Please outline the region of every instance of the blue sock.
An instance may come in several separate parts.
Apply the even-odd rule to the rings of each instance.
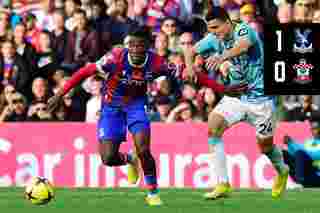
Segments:
[[[146,183],[148,190],[149,188],[149,193],[147,194],[153,195],[158,193],[159,191],[159,189],[157,187],[157,180],[155,176],[151,175],[146,175],[144,179],[145,179],[145,185]]]

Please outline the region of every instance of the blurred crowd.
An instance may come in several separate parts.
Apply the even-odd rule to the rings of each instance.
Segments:
[[[285,23],[293,21],[302,22],[320,22],[320,0],[272,0],[268,1],[248,0],[29,0],[17,1],[1,1],[0,8],[0,122],[13,121],[77,121],[96,122],[99,116],[101,97],[102,78],[98,76],[91,77],[67,94],[58,110],[50,113],[47,108],[47,101],[68,79],[78,69],[88,63],[97,61],[101,56],[115,47],[125,47],[127,34],[130,26],[135,25],[145,25],[152,29],[153,37],[152,50],[164,57],[170,62],[179,65],[184,65],[183,48],[189,48],[206,35],[206,26],[203,18],[213,5],[226,7],[232,20],[236,22],[244,21],[256,30],[263,40],[263,22],[278,22]],[[156,78],[150,86],[148,94],[150,100],[149,113],[151,121],[171,122],[184,121],[206,121],[209,113],[221,97],[210,89],[182,81],[177,85],[164,77]],[[290,100],[296,97],[283,97],[282,105],[287,110],[291,109]]]

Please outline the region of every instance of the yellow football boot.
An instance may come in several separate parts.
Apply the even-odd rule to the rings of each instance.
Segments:
[[[163,204],[160,198],[159,194],[154,194],[152,195],[148,194],[145,199],[146,203],[150,206],[159,206]]]
[[[219,198],[228,197],[228,196],[232,191],[232,189],[229,183],[220,183],[222,184],[217,184],[212,192],[209,192],[204,195],[205,200],[206,199],[209,199],[214,200]]]
[[[288,178],[289,174],[289,168],[287,168],[282,175],[278,174],[274,179],[273,185],[272,188],[272,198],[278,198],[282,195],[286,188]]]

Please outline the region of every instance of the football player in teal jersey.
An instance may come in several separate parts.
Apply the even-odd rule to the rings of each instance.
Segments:
[[[238,76],[231,81],[234,86],[246,83],[248,88],[238,97],[232,97],[225,95],[208,117],[209,134],[208,142],[214,171],[217,177],[217,183],[213,191],[205,194],[205,198],[210,199],[215,199],[229,195],[231,188],[228,177],[223,142],[221,138],[226,129],[238,122],[243,121],[247,122],[256,128],[256,137],[260,150],[269,158],[277,172],[272,189],[272,198],[279,198],[286,188],[289,171],[289,167],[284,163],[282,152],[273,144],[274,114],[274,97],[264,95],[264,81],[263,77],[264,67],[264,61],[263,44],[258,35],[251,27],[244,23],[233,23],[224,9],[220,7],[214,7],[211,13],[206,16],[207,27],[210,34],[204,40],[199,42],[192,51],[185,50],[185,55],[187,63],[187,72],[190,79],[196,79],[201,84],[215,89],[217,82],[202,73],[196,72],[192,64],[192,57],[196,52],[201,53],[206,48],[216,53],[208,57],[206,60],[207,69],[212,72],[219,72],[226,78],[233,76]]]

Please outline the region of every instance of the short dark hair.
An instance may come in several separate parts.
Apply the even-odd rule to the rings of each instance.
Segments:
[[[211,9],[208,13],[205,18],[206,21],[208,22],[214,19],[216,19],[220,20],[224,22],[228,21],[232,21],[231,20],[226,10],[222,7],[215,6],[211,8]]]
[[[56,14],[60,15],[61,16],[65,19],[65,13],[64,9],[58,8],[56,9],[55,9],[53,13]]]
[[[164,23],[165,22],[169,20],[174,21],[177,25],[177,21],[178,22],[176,18],[172,16],[166,16],[162,19],[161,20],[161,27]]]
[[[131,25],[128,33],[128,36],[131,36],[141,38],[149,42],[151,42],[152,38],[151,32],[149,28],[147,26],[143,26]]]

